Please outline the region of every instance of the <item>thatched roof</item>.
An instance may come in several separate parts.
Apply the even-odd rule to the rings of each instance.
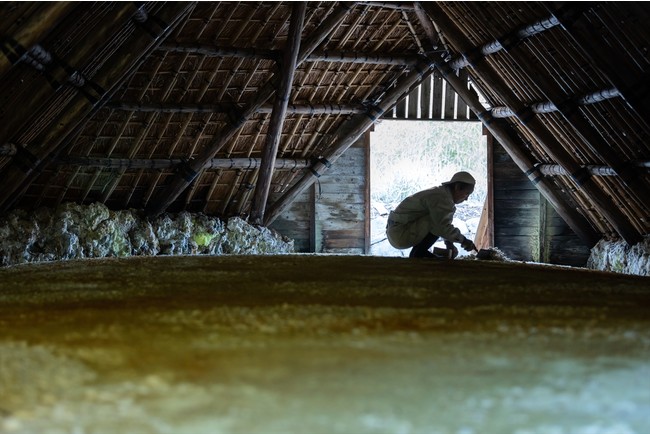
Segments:
[[[650,231],[650,103],[649,84],[650,8],[645,3],[465,2],[98,2],[7,2],[0,4],[0,29],[3,41],[0,59],[0,142],[0,210],[54,206],[63,202],[101,202],[112,208],[141,208],[152,214],[183,209],[226,217],[228,213],[247,214],[253,222],[268,223],[376,121],[415,88],[435,76],[443,75],[561,215],[588,244],[612,235],[634,243]],[[229,199],[244,182],[251,187],[247,201],[235,210],[228,207]],[[281,193],[278,201],[267,203],[269,192]],[[458,76],[470,78],[471,88]]]

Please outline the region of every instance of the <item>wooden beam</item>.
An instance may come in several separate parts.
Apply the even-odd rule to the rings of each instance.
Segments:
[[[319,61],[333,63],[347,63],[364,64],[387,65],[394,65],[401,66],[417,64],[419,55],[406,55],[398,56],[379,53],[355,52],[340,52],[320,51],[314,53],[307,58],[307,62],[317,62]]]
[[[133,102],[122,102],[117,101],[107,103],[104,107],[115,110],[144,113],[150,112],[165,113],[191,114],[204,113],[231,113],[245,108],[244,104],[230,103],[196,104],[145,103]],[[364,113],[366,110],[362,104],[350,104],[344,105],[336,103],[321,103],[317,104],[287,104],[286,113],[291,114],[316,115],[326,114],[331,115],[344,115]],[[272,113],[273,105],[268,102],[259,107],[256,113],[261,114],[265,114]]]
[[[541,173],[547,176],[571,176],[562,166],[553,164],[538,164],[537,167]],[[587,165],[583,168],[595,176],[618,176],[617,172],[611,167],[599,165]],[[650,166],[650,162],[635,162],[630,164],[632,165],[640,170],[642,174],[641,176],[647,176],[647,171]]]
[[[102,94],[98,96],[99,101],[92,101],[83,92],[76,92],[65,107],[51,122],[52,127],[34,139],[34,143],[47,143],[47,145],[29,149],[21,147],[3,172],[3,188],[0,197],[0,203],[5,210],[16,196],[15,192],[25,190],[31,181],[33,172],[42,169],[59,150],[69,136],[74,134],[77,127],[83,123],[114,91],[125,77],[129,75],[142,60],[142,56],[149,52],[167,36],[178,23],[180,17],[187,13],[195,3],[167,3],[156,13],[157,27],[144,27],[136,25],[130,38],[106,58],[94,75],[86,77],[95,83],[98,89],[102,89]],[[104,27],[96,29],[97,38],[106,41],[116,29],[125,26],[132,26],[129,22],[134,11],[130,3],[116,10],[116,23],[108,19]],[[154,28],[158,31],[152,34]]]
[[[414,7],[412,2],[400,2],[378,1],[362,1],[358,4],[369,6],[382,8],[386,9],[403,10],[412,10]]]
[[[613,88],[600,90],[577,98],[573,95],[567,97],[578,105],[587,105],[592,104],[620,96],[617,89]],[[559,110],[555,103],[549,101],[545,101],[527,105],[532,112],[537,114],[544,113],[551,113]],[[513,117],[516,115],[510,107],[502,106],[492,107],[491,115],[496,118],[502,118]]]
[[[488,129],[484,127],[487,138],[487,150],[488,154],[487,161],[488,171],[487,178],[487,199],[486,197],[487,205],[487,234],[488,247],[494,247],[494,166],[494,136],[490,133]]]
[[[205,44],[173,42],[167,42],[158,48],[159,51],[196,54],[211,57],[233,57],[253,59],[261,59],[278,60],[280,56],[280,51],[276,50],[253,48],[227,47],[221,47]]]
[[[282,196],[271,206],[264,220],[264,225],[268,226],[307,188],[313,184],[351,145],[387,111],[396,105],[404,96],[425,79],[429,77],[432,72],[428,65],[418,65],[410,72],[399,80],[397,84],[385,93],[378,105],[371,111],[365,114],[357,115],[336,131],[331,139],[331,144],[327,146],[323,156]]]
[[[298,2],[293,4],[288,37],[282,64],[281,73],[282,78],[276,95],[265,144],[263,150],[262,161],[251,205],[250,222],[257,225],[262,224],[274,171],[273,170],[286,114],[287,105],[290,97],[300,46],[301,36],[306,8],[306,2]]]
[[[183,163],[183,159],[137,159],[115,158],[71,157],[56,159],[53,164],[105,169],[143,169],[156,170],[173,168]],[[205,170],[225,169],[226,170],[238,169],[249,170],[258,169],[261,165],[261,158],[225,158],[209,160],[203,168]],[[275,160],[274,168],[282,170],[298,170],[310,167],[311,163],[305,159],[295,159],[284,158]]]
[[[244,111],[238,114],[238,118],[225,127],[218,136],[211,143],[207,145],[203,152],[183,166],[179,173],[175,175],[171,181],[145,209],[146,214],[150,216],[158,215],[168,208],[196,178],[207,161],[213,158],[244,124],[275,92],[275,81],[277,77],[273,76],[260,90]],[[341,3],[340,7],[326,18],[311,37],[302,45],[297,61],[297,65],[301,64],[322,42],[331,32],[337,28],[347,15],[352,5],[347,3]]]
[[[397,65],[401,66],[417,64],[418,60],[418,54],[396,56],[392,54],[360,52],[322,51],[315,51],[305,59],[305,62],[353,63],[360,64]],[[176,52],[198,54],[210,57],[236,57],[254,59],[266,59],[278,61],[282,53],[278,50],[269,50],[254,48],[222,47],[216,47],[212,45],[174,42],[162,45],[158,50],[169,52]]]
[[[506,151],[517,165],[528,177],[542,194],[546,197],[565,221],[589,248],[593,246],[602,238],[592,227],[585,217],[567,204],[563,198],[557,194],[552,184],[542,176],[536,168],[535,163],[525,146],[515,139],[516,135],[507,126],[500,123],[495,119],[491,117],[490,112],[485,110],[478,98],[454,73],[448,64],[439,61],[433,64],[438,68],[445,79],[478,117],[493,136],[497,138]]]
[[[571,154],[556,141],[554,136],[546,127],[517,97],[512,90],[495,71],[481,56],[469,59],[476,74],[517,114],[517,118],[523,128],[527,129],[550,156],[570,173],[575,183],[579,188],[583,189],[601,215],[605,217],[620,236],[630,245],[636,244],[641,239],[641,235],[611,199],[594,181],[589,172],[584,170]],[[470,43],[438,4],[434,2],[427,2],[422,5],[431,17],[435,17],[435,21],[446,37],[459,53],[470,53],[474,51]]]

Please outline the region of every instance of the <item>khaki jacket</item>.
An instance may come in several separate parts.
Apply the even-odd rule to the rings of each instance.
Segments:
[[[402,201],[389,215],[387,229],[387,237],[392,246],[401,249],[411,247],[420,242],[429,232],[448,241],[462,243],[465,238],[458,228],[454,227],[452,223],[456,209],[450,189],[445,186],[438,186],[413,194]]]

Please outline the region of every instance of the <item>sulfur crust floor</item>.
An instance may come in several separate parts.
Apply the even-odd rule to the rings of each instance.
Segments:
[[[271,256],[170,257],[88,260],[0,268],[0,432],[19,433],[364,434],[368,433],[519,434],[645,434],[650,430],[650,278],[516,263],[467,260],[444,262],[361,256],[283,255]]]

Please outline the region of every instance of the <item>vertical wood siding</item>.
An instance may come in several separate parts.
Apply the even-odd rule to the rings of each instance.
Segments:
[[[350,147],[312,187],[301,194],[288,210],[274,221],[271,227],[282,234],[294,239],[295,251],[301,252],[365,254],[367,244],[367,217],[368,187],[367,165],[368,153],[364,135],[357,143]]]
[[[511,159],[500,144],[495,139],[492,153],[493,163],[494,219],[494,244],[510,258],[515,260],[530,261],[573,266],[584,266],[589,256],[589,250],[561,218]]]
[[[412,120],[454,120],[458,121],[473,120],[478,120],[477,116],[469,110],[466,103],[459,97],[448,83],[442,79],[439,73],[435,72],[416,88],[409,93],[408,97],[399,102],[394,109],[386,113],[384,117],[389,119]],[[458,74],[461,79],[469,84],[468,72],[462,69]]]

